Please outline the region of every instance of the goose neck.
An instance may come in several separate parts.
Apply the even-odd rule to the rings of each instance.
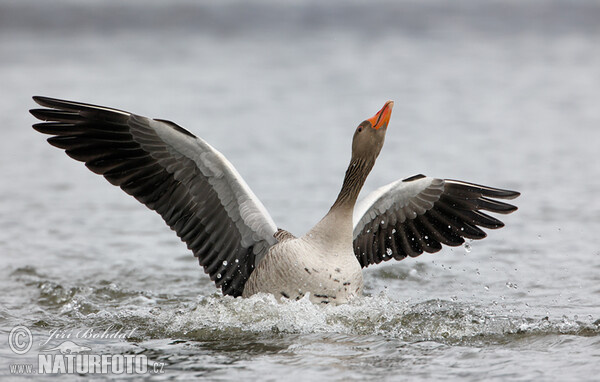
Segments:
[[[351,214],[359,194],[366,180],[366,179],[374,164],[374,160],[367,160],[360,158],[352,158],[352,159],[346,171],[342,187],[335,202],[334,203],[331,208],[330,213],[339,209],[347,209]]]

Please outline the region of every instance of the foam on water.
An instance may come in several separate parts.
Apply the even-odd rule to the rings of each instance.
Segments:
[[[38,290],[33,303],[47,310],[50,320],[36,323],[38,327],[61,327],[67,318],[70,326],[95,327],[114,325],[125,328],[136,327],[136,338],[147,340],[165,338],[192,340],[205,340],[228,333],[233,335],[245,332],[272,334],[278,333],[297,334],[333,333],[364,336],[379,336],[409,342],[432,341],[447,344],[467,344],[474,345],[502,343],[507,341],[507,336],[540,336],[562,334],[593,336],[600,334],[600,321],[591,316],[569,318],[565,316],[559,318],[518,316],[518,312],[507,315],[501,310],[492,310],[488,307],[471,306],[457,301],[430,300],[413,304],[392,299],[384,293],[359,298],[345,305],[315,305],[306,297],[298,301],[284,300],[279,302],[270,294],[260,294],[244,299],[218,295],[182,299],[177,296],[157,295],[151,292],[124,289],[113,283],[102,282],[96,287],[66,285],[51,281],[41,275],[32,266],[13,271],[13,276]],[[52,317],[60,317],[54,322]]]

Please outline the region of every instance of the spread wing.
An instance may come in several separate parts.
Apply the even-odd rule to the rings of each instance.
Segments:
[[[210,145],[172,122],[153,119],[110,108],[43,97],[34,97],[35,102],[48,109],[35,109],[30,111],[36,118],[47,122],[35,124],[34,129],[42,133],[52,135],[47,141],[52,145],[65,150],[70,157],[85,163],[90,170],[105,177],[110,183],[119,187],[149,208],[159,213],[199,260],[200,264],[224,294],[240,296],[246,281],[257,263],[276,240],[273,235],[278,229],[264,207],[228,160]]]
[[[517,207],[493,199],[512,199],[520,195],[518,192],[493,188],[454,180],[446,180],[417,175],[410,178],[391,183],[376,190],[355,206],[354,217],[354,252],[362,267],[392,259],[401,260],[408,256],[415,257],[425,252],[432,253],[439,251],[443,245],[458,246],[464,243],[464,238],[475,239],[483,239],[487,235],[480,227],[495,229],[505,226],[501,221],[482,212],[482,210],[505,214],[515,211]]]

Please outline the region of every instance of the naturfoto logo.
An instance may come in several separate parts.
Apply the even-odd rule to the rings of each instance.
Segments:
[[[91,340],[116,340],[123,341],[133,337],[136,329],[130,329],[116,328],[111,324],[109,327],[101,329],[95,328],[73,329],[57,328],[50,330],[39,344],[39,352],[37,356],[37,366],[33,363],[20,363],[10,365],[10,372],[15,375],[48,374],[136,374],[151,373],[160,374],[164,373],[164,363],[158,362],[149,362],[147,356],[143,354],[92,354],[93,350],[83,342]],[[16,354],[23,356],[31,350],[34,341],[32,331],[24,326],[17,326],[11,330],[8,339],[9,348]]]

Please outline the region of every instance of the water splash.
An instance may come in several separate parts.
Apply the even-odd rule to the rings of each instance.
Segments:
[[[81,315],[80,320],[98,324],[98,320],[130,326],[134,323],[140,325],[141,333],[150,338],[182,338],[192,340],[206,340],[211,338],[213,332],[240,333],[244,332],[302,334],[325,333],[337,333],[351,335],[381,336],[410,342],[421,341],[435,341],[447,344],[497,343],[506,341],[508,335],[544,335],[555,334],[600,335],[600,325],[562,317],[558,320],[520,317],[489,312],[454,301],[433,300],[412,304],[392,300],[384,294],[357,299],[348,304],[339,306],[323,306],[312,304],[306,297],[298,301],[277,302],[272,295],[260,294],[247,299],[217,296],[201,297],[197,303],[152,308],[142,307],[121,311],[104,311],[99,314]]]
[[[471,242],[466,241],[464,244],[465,251],[468,253],[470,253],[472,249],[472,247],[470,243]]]
[[[384,293],[374,296],[358,298],[345,305],[314,305],[307,296],[298,301],[278,301],[270,294],[260,294],[244,299],[218,295],[187,298],[126,289],[106,280],[96,287],[69,286],[50,281],[34,272],[21,272],[19,277],[25,276],[38,281],[30,284],[38,290],[37,305],[49,311],[47,326],[64,325],[64,318],[68,316],[70,325],[89,326],[117,325],[126,328],[137,327],[136,334],[143,339],[175,338],[201,341],[225,334],[254,333],[272,334],[276,333],[299,334],[332,333],[351,335],[381,336],[409,342],[432,341],[447,344],[505,343],[507,336],[567,334],[589,336],[600,335],[600,320],[594,321],[594,317],[553,319],[535,317],[529,318],[510,311],[508,316],[501,306],[485,307],[471,306],[454,298],[448,300],[431,300],[414,303],[394,300]]]

